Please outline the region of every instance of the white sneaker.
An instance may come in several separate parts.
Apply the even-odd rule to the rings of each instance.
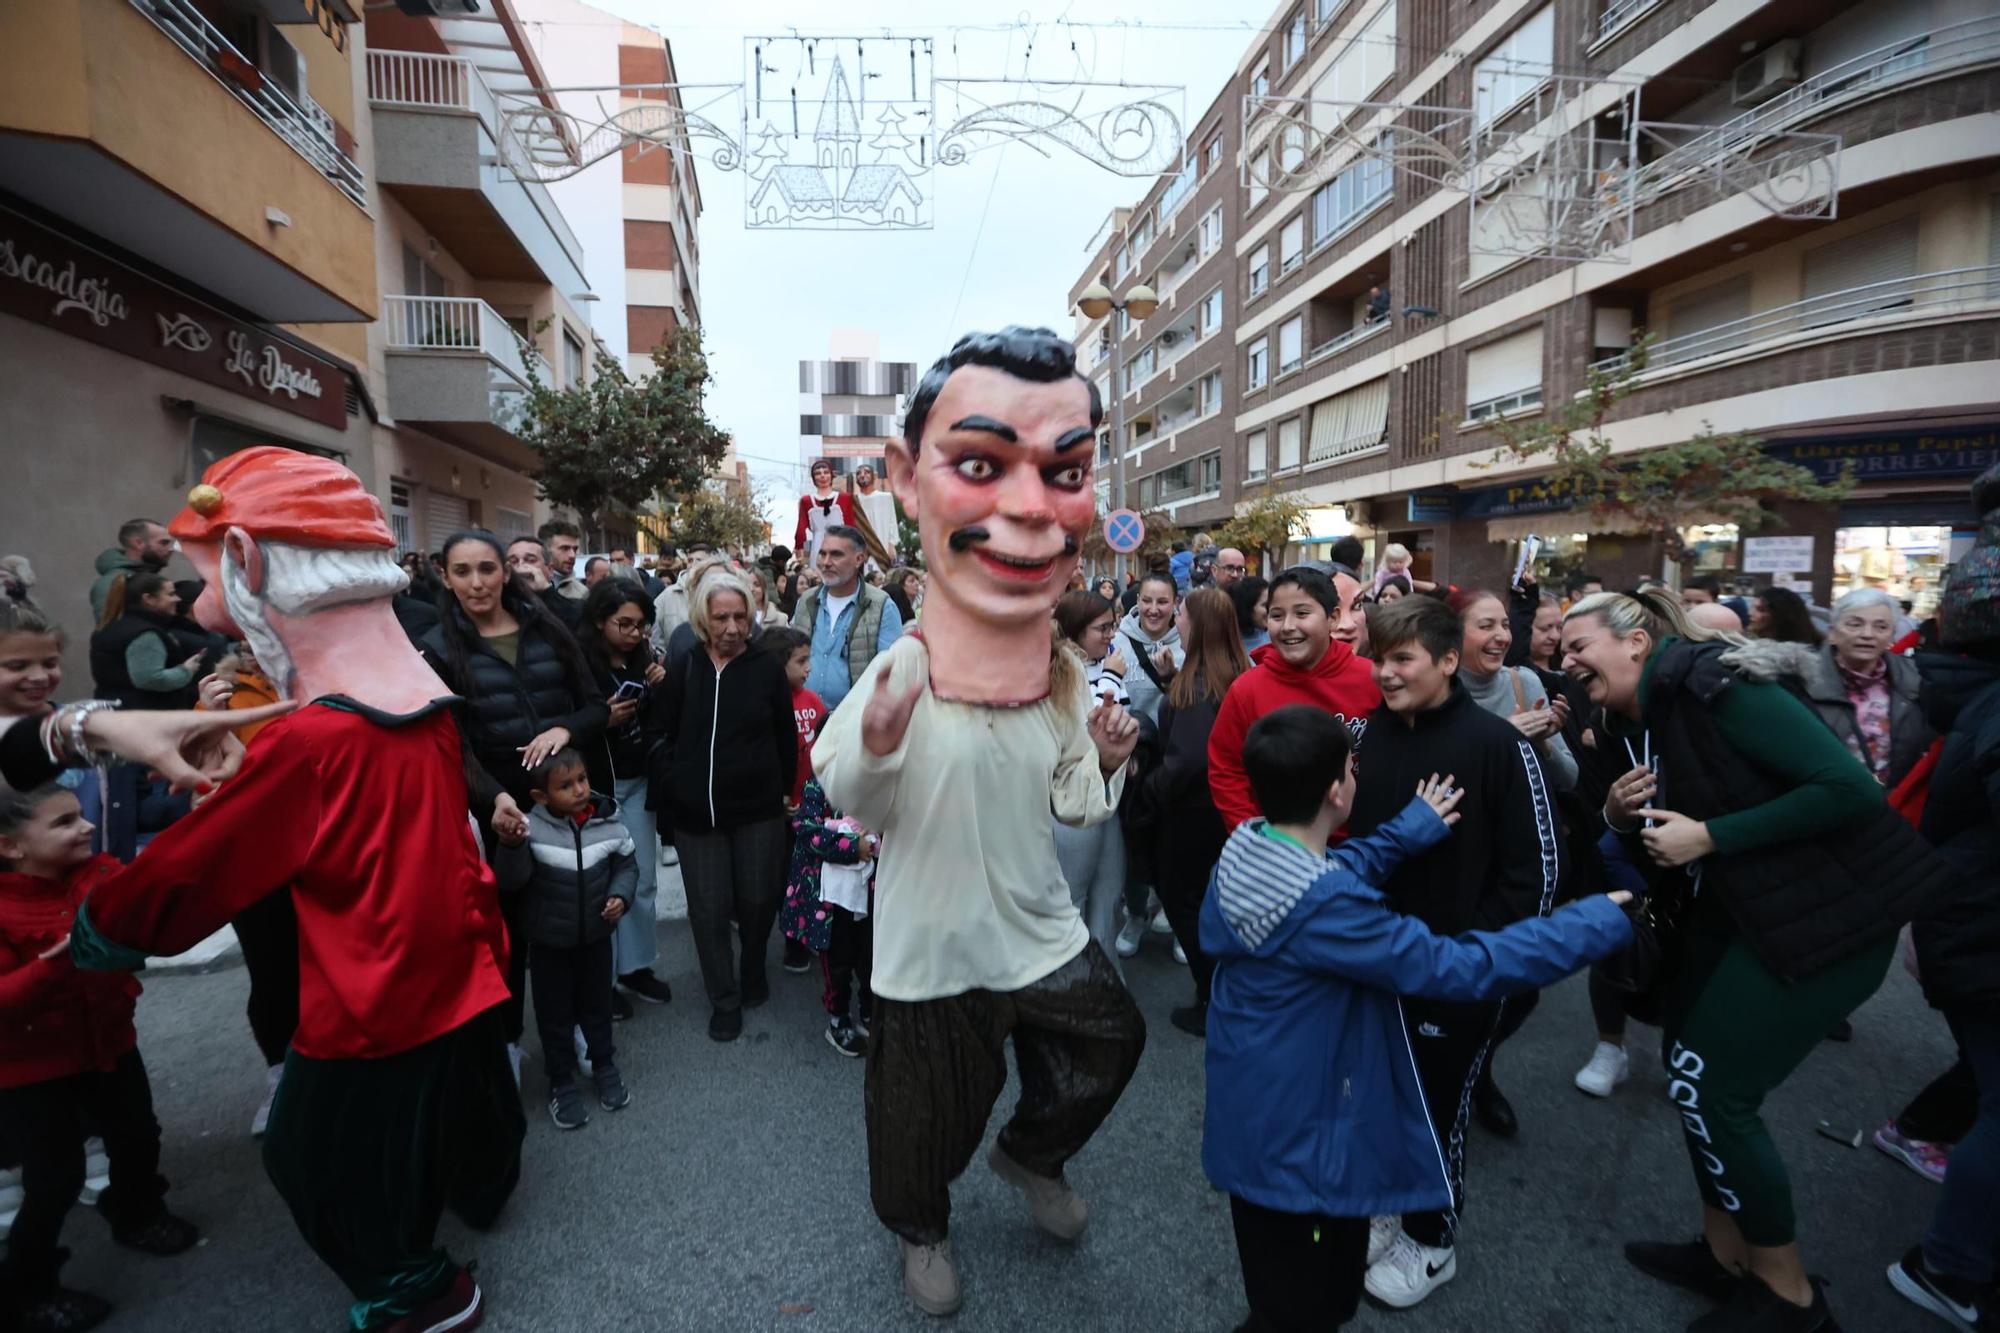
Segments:
[[[283,1064],[267,1067],[267,1089],[265,1097],[253,1117],[251,1132],[253,1139],[261,1139],[266,1131],[272,1106],[283,1072]]]
[[[1184,966],[1188,965],[1188,959],[1180,942],[1177,938],[1173,946],[1172,952],[1174,960],[1179,964]]]
[[[1626,1081],[1629,1073],[1629,1056],[1622,1046],[1599,1040],[1590,1060],[1575,1076],[1575,1085],[1579,1090],[1596,1097],[1608,1097],[1616,1087]]]
[[[514,1081],[518,1090],[521,1085],[521,1073],[523,1061],[523,1050],[517,1043],[510,1042],[507,1047],[507,1053]]]
[[[1394,1238],[1387,1253],[1367,1271],[1365,1286],[1367,1293],[1391,1308],[1404,1309],[1415,1306],[1456,1274],[1455,1248],[1434,1248],[1420,1244],[1400,1231]]]
[[[662,845],[661,856],[661,864],[669,866],[678,866],[680,857],[676,847],[669,843]]]
[[[1158,908],[1152,919],[1150,928],[1154,934],[1171,935],[1173,928],[1163,908]]]
[[[1138,952],[1146,930],[1146,918],[1134,916],[1127,919],[1115,941],[1115,950],[1120,957],[1129,958],[1135,956]]]
[[[1401,1219],[1399,1215],[1382,1215],[1371,1218],[1366,1265],[1372,1267],[1386,1255],[1394,1241],[1401,1233]]]
[[[588,1075],[594,1072],[589,1058],[586,1040],[579,1025],[572,1030],[573,1048],[578,1067],[581,1073]]]
[[[86,1179],[79,1198],[84,1205],[94,1205],[100,1195],[110,1184],[110,1165],[101,1138],[92,1137],[86,1141]]]

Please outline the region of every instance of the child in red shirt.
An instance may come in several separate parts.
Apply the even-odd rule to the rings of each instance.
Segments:
[[[805,784],[810,774],[809,752],[829,711],[820,696],[805,686],[811,666],[811,637],[804,632],[788,626],[768,628],[762,636],[762,645],[765,650],[781,657],[786,662],[786,674],[792,690],[794,716],[798,731],[799,761],[794,789],[789,798],[789,806],[795,811],[801,803]]]
[[[129,973],[77,970],[66,953],[73,917],[92,886],[123,867],[115,857],[90,853],[91,828],[71,791],[50,786],[0,799],[0,854],[10,865],[0,876],[0,1132],[20,1153],[25,1198],[9,1237],[8,1280],[28,1328],[83,1329],[100,1322],[112,1309],[101,1297],[61,1288],[56,1279],[65,1254],[57,1245],[65,1216],[78,1199],[85,1179],[85,1122],[102,1133],[112,1179],[96,1205],[119,1244],[158,1255],[178,1254],[197,1242],[197,1229],[164,1208],[165,1179],[159,1175],[160,1137],[145,1067],[138,1052],[133,1016],[140,985]]]

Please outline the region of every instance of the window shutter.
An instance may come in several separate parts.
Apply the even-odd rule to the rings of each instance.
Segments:
[[[424,501],[424,512],[428,548],[433,551],[439,550],[446,538],[456,532],[472,527],[469,501],[460,497],[432,490],[427,492]]]
[[[1729,322],[1746,318],[1751,312],[1751,277],[1747,273],[1674,299],[1668,313],[1666,328],[1666,338],[1676,339],[1707,331]],[[1738,336],[1735,341],[1718,344],[1699,353],[1740,345],[1746,338]]]
[[[1280,423],[1278,430],[1278,454],[1277,467],[1280,471],[1297,467],[1300,461],[1300,450],[1302,427],[1300,418],[1295,417]]]
[[[1317,403],[1312,409],[1309,463],[1319,463],[1372,448],[1380,442],[1386,426],[1388,403],[1388,378],[1384,377]]]
[[[1264,476],[1268,460],[1268,437],[1265,431],[1259,430],[1250,433],[1246,438],[1245,459],[1245,476],[1252,478]]]
[[[1470,351],[1467,357],[1467,382],[1466,399],[1468,406],[1508,396],[1540,385],[1542,381],[1542,327],[1537,327]]]
[[[1912,277],[1917,270],[1918,218],[1914,215],[1807,251],[1804,266],[1804,294],[1807,299],[1831,296],[1870,284]],[[1842,307],[1845,315],[1909,303],[1911,293],[1908,286],[1898,285],[1875,292],[1854,294],[1855,305]]]

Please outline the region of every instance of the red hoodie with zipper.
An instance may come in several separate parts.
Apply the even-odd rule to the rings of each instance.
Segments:
[[[78,971],[67,953],[43,960],[40,955],[68,938],[76,911],[94,885],[123,868],[114,856],[100,854],[72,869],[59,882],[18,873],[0,873],[0,1088],[14,1088],[93,1071],[107,1071],[136,1046],[134,1015],[140,984],[129,972]]]
[[[1337,639],[1310,669],[1293,668],[1275,649],[1258,659],[1258,664],[1235,680],[1224,699],[1209,738],[1209,776],[1213,800],[1228,830],[1261,814],[1243,768],[1242,749],[1249,727],[1259,718],[1279,708],[1297,704],[1314,706],[1332,714],[1350,730],[1358,749],[1371,712],[1382,703],[1369,663]]]

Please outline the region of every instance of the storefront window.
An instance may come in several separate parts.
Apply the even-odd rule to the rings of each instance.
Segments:
[[[1590,571],[1588,563],[1588,535],[1583,533],[1539,535],[1525,540],[1535,543],[1529,562],[1537,583],[1544,589],[1561,596],[1569,578]],[[1519,569],[1524,543],[1516,542],[1510,552],[1511,568]]]
[[[1740,529],[1734,523],[1684,526],[1680,531],[1687,562],[1685,567],[1689,576],[1715,576],[1728,584],[1740,576]]]
[[[1835,533],[1833,596],[1864,587],[1880,588],[1910,605],[1912,615],[1921,620],[1934,611],[1949,558],[1951,527],[1909,526],[1842,528]]]

